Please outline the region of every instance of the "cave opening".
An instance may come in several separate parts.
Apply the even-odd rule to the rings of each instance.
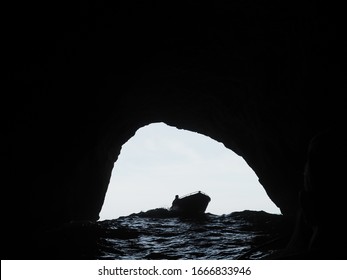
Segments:
[[[200,190],[206,193],[212,198],[206,212],[217,215],[228,214],[236,211],[251,210],[262,211],[280,215],[280,211],[267,195],[254,172],[247,164],[244,159],[222,144],[207,136],[187,130],[179,129],[160,122],[144,126],[137,130],[136,134],[123,145],[119,156],[114,166],[111,178],[100,215],[100,220],[113,219],[131,214],[158,208],[169,208],[175,195],[183,195]]]

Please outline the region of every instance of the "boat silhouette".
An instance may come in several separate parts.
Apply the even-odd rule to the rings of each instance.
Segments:
[[[180,198],[177,194],[172,204],[170,210],[178,214],[187,215],[197,215],[202,214],[205,212],[208,205],[211,199],[208,195],[200,191],[196,191],[198,192],[191,193],[181,197]]]

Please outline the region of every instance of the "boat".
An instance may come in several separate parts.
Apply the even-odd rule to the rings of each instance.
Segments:
[[[181,197],[180,198],[177,194],[172,204],[170,210],[178,214],[187,215],[199,215],[204,213],[211,199],[208,195],[200,191],[196,191],[198,192],[191,193]]]

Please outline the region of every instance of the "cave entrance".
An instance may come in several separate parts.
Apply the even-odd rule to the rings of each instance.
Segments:
[[[280,211],[269,198],[264,189],[260,184],[256,175],[243,159],[220,143],[206,136],[193,132],[176,128],[162,123],[153,123],[139,129],[133,137],[123,145],[120,155],[114,166],[108,189],[100,216],[100,220],[112,219],[127,215],[161,207],[169,208],[176,194],[183,195],[200,190],[208,194],[212,199],[206,211],[218,215],[245,210],[263,210],[270,213],[280,213]]]

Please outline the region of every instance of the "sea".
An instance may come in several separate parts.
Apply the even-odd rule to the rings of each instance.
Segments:
[[[108,259],[129,260],[187,260],[256,259],[272,258],[271,256],[284,248],[290,237],[291,229],[282,215],[272,214],[262,211],[254,211],[248,210],[222,215],[207,213],[197,217],[185,217],[173,215],[171,211],[162,208],[137,213],[111,220],[98,221],[99,234],[96,253],[93,258],[104,260]]]

